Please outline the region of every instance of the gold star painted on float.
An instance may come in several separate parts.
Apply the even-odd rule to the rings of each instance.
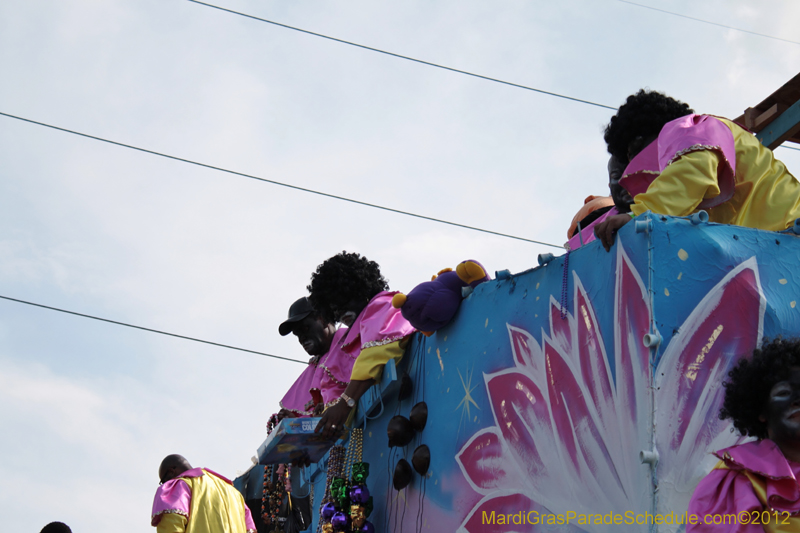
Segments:
[[[470,403],[475,406],[476,409],[481,410],[471,395],[471,393],[477,386],[471,384],[473,374],[470,370],[466,372],[466,382],[459,369],[457,369],[464,391],[464,396],[458,405],[455,410],[461,409],[461,419],[459,425],[459,430],[460,432],[461,425],[465,417],[469,421],[471,417],[470,412]]]

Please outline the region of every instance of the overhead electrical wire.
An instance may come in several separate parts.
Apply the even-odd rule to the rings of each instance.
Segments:
[[[348,202],[462,228],[556,248],[563,248],[563,246],[484,229],[422,215],[336,195],[272,180],[211,165],[91,135],[6,113],[0,111],[0,115],[76,135],[166,158],[281,186]],[[530,87],[437,64],[318,33],[247,14],[197,0],[187,0],[189,2],[307,34],[410,61],[515,87],[615,111],[616,108],[602,104]],[[726,28],[797,44],[797,42],[724,25],[624,0],[618,0],[621,2]],[[800,151],[800,148],[781,145],[782,148]]]
[[[555,97],[616,111],[616,107],[568,96],[557,93],[531,87],[486,76],[430,62],[364,45],[326,35],[247,14],[197,0],[186,0],[190,2],[273,25],[326,39],[348,45],[425,65],[482,79]]]
[[[531,87],[445,66],[360,44],[311,31],[255,16],[197,0],[186,0],[190,2],[273,25],[364,49],[430,66],[495,82],[560,98],[616,111],[617,108],[603,104],[568,96]],[[795,44],[800,44],[800,42],[793,41],[729,26],[652,7],[624,0],[618,1],[640,7],[650,9],[693,20],[726,28]],[[793,150],[800,150],[800,149],[782,145],[781,147]]]
[[[318,195],[418,218],[490,234],[557,248],[561,246],[466,225],[395,209],[293,185],[235,171],[107,139],[2,112],[2,116],[122,147],[210,169]],[[543,94],[616,111],[617,108],[585,100],[522,85],[445,66],[344,40],[295,27],[196,0],[187,1],[251,19],[368,50],[426,65]],[[81,317],[181,339],[303,364],[308,362],[234,346],[163,331],[36,303],[6,296],[0,295],[1,299]],[[625,0],[618,0],[620,2],[692,20],[754,35],[795,44],[799,42],[721,24]],[[800,151],[800,148],[781,145],[782,148]]]
[[[192,341],[224,348],[246,352],[272,358],[298,363],[307,364],[307,361],[298,360],[257,351],[214,342],[154,329],[122,322],[54,307],[23,300],[0,295],[0,298],[11,301],[50,310],[82,317],[127,327],[145,331]]]
[[[716,26],[750,34],[771,39],[785,42],[800,45],[800,42],[773,36],[735,27],[730,26],[702,19],[678,13],[673,12],[650,6],[629,1],[630,0],[617,0],[623,3],[664,13],[679,17],[688,19]]]
[[[87,138],[138,151],[161,157],[186,163],[255,180],[292,189],[382,210],[471,230],[551,247],[563,249],[563,246],[525,238],[475,227],[379,205],[319,191],[231,170],[135,146],[52,125],[3,112],[0,112],[2,116]]]

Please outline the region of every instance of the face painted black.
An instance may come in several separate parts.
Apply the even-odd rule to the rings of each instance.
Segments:
[[[622,177],[628,162],[619,161],[616,157],[611,156],[608,163],[609,187],[612,198],[617,209],[621,213],[625,213],[630,212],[630,205],[634,202],[629,192],[620,185],[619,181]]]
[[[292,327],[292,333],[297,337],[298,341],[309,355],[314,356],[324,355],[329,350],[335,330],[334,326],[330,324],[325,324],[323,320],[317,317],[312,314],[297,322]]]
[[[782,449],[786,447],[800,447],[800,367],[793,367],[787,380],[776,383],[770,391],[764,415],[761,417],[766,421],[769,438],[775,442]]]

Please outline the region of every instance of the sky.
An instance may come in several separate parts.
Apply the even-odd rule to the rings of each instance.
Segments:
[[[606,153],[601,134],[613,111],[438,69],[249,19],[184,0],[7,0],[0,3],[0,112],[271,180],[547,243],[563,245],[571,218],[589,194],[607,194]],[[0,295],[299,360],[307,359],[297,342],[276,332],[292,301],[306,294],[310,274],[321,261],[345,249],[378,261],[393,290],[407,291],[439,270],[472,257],[490,270],[522,271],[537,265],[537,254],[564,250],[382,211],[148,154],[0,116]],[[232,478],[245,469],[266,435],[265,424],[303,365],[128,328],[0,299],[0,514],[4,531],[37,532],[51,520],[65,521],[77,533],[112,529],[120,533],[146,531],[161,458],[175,452]],[[694,21],[615,0],[503,1],[444,0],[436,2],[217,0],[219,6],[380,49],[612,107],[643,86],[666,92],[702,112],[735,118],[798,73],[800,45]],[[711,0],[704,2],[647,0],[646,5],[796,42],[800,5],[790,0]],[[796,175],[800,170],[800,152],[781,148],[775,152]]]

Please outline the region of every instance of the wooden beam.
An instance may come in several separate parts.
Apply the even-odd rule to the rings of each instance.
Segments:
[[[760,131],[788,109],[788,105],[777,103],[756,117],[753,123],[753,131]]]
[[[769,122],[756,136],[763,144],[771,149],[773,149],[800,132],[800,99],[778,116]]]

